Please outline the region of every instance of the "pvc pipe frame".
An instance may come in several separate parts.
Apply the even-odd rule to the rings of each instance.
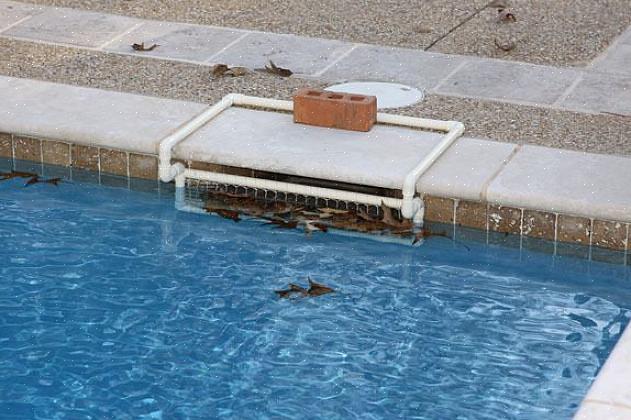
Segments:
[[[400,209],[403,217],[422,224],[423,214],[423,205],[421,200],[414,197],[416,193],[416,184],[420,178],[435,162],[464,132],[464,126],[461,122],[436,120],[381,113],[377,114],[377,123],[396,125],[445,132],[446,134],[439,144],[414,168],[407,174],[402,187],[403,199],[397,199],[324,188],[313,187],[297,184],[187,169],[181,163],[171,164],[172,150],[175,146],[229,107],[236,105],[258,107],[284,111],[293,111],[293,101],[288,101],[255,97],[238,94],[228,94],[217,103],[162,140],[159,146],[159,178],[164,182],[176,181],[176,187],[184,187],[185,177],[195,178],[215,182],[235,184],[258,188],[281,190],[290,193],[379,205],[383,202],[388,207]]]

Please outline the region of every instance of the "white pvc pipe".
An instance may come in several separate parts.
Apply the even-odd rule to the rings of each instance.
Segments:
[[[293,110],[293,101],[281,100],[274,99],[268,98],[263,98],[250,96],[239,94],[232,94],[233,100],[234,105],[241,105],[272,109],[276,110],[292,112]]]
[[[162,140],[159,146],[159,173],[160,179],[164,182],[170,182],[183,171],[184,165],[171,165],[172,150],[177,144],[196,131],[217,115],[233,105],[233,95],[227,95],[219,102],[209,108],[176,131]]]
[[[448,132],[438,145],[434,147],[426,157],[414,168],[407,174],[402,187],[403,199],[401,213],[404,218],[413,218],[419,209],[419,204],[415,204],[414,197],[416,190],[416,184],[420,178],[436,161],[464,132],[464,126],[461,122],[435,120],[381,113],[377,113],[377,121],[381,123],[397,125]]]
[[[183,172],[184,166],[180,164],[171,165],[172,151],[175,146],[225,110],[234,105],[242,105],[275,109],[276,110],[289,111],[293,111],[293,101],[288,101],[255,97],[238,94],[228,94],[222,98],[219,102],[209,108],[176,131],[162,140],[159,147],[159,173],[160,177],[163,182],[169,182]]]
[[[464,125],[459,122],[428,119],[382,113],[377,113],[377,123],[390,124],[439,131],[447,133],[443,139],[417,166],[408,173],[402,186],[403,200],[380,197],[378,203],[376,196],[329,189],[303,186],[298,184],[281,183],[274,181],[220,174],[213,173],[213,182],[221,182],[216,179],[220,175],[233,179],[228,183],[233,183],[260,188],[277,189],[294,193],[328,198],[344,197],[336,199],[363,202],[378,205],[383,201],[388,207],[400,208],[403,217],[411,219],[419,216],[422,209],[422,203],[414,198],[417,183],[420,178],[435,162],[464,132]],[[177,131],[164,139],[160,144],[159,157],[159,174],[163,182],[169,182],[176,177],[178,185],[183,185],[185,168],[180,164],[171,165],[172,150],[176,145],[229,107],[236,105],[259,107],[285,111],[293,111],[293,101],[254,97],[238,94],[229,94],[220,101],[186,124]],[[186,170],[187,174],[196,174],[195,178],[211,180],[202,175],[210,172]],[[290,192],[287,188],[294,188]],[[328,196],[323,196],[325,191]],[[356,198],[351,199],[350,195]]]
[[[379,123],[396,125],[417,128],[447,132],[451,130],[454,124],[460,124],[460,123],[452,121],[435,120],[416,117],[405,116],[383,113],[377,113],[377,122]]]
[[[433,148],[430,152],[415,168],[410,171],[404,180],[402,191],[403,195],[403,201],[401,209],[401,213],[404,218],[412,218],[418,209],[415,208],[414,201],[414,196],[416,192],[416,186],[420,178],[436,161],[464,132],[464,124],[457,122],[452,122],[450,130],[448,132],[438,145]]]
[[[400,208],[402,200],[395,198],[374,195],[341,190],[317,187],[271,180],[233,175],[190,169],[186,169],[184,173],[184,177],[197,179],[224,184],[231,184],[255,188],[281,191],[294,194],[345,201],[358,202],[378,206],[383,204],[391,208]]]

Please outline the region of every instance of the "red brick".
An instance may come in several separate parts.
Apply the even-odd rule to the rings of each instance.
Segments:
[[[324,127],[335,128],[357,131],[369,131],[376,121],[377,108],[376,97],[363,95],[327,91],[306,88],[298,90],[294,96],[294,122]]]

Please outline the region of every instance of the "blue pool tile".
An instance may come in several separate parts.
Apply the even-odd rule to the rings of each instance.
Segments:
[[[80,169],[76,168],[72,168],[71,172],[73,181],[81,183],[94,184],[99,184],[99,176],[98,172]]]
[[[15,159],[14,164],[14,170],[22,172],[28,172],[35,173],[41,176],[43,168],[41,163],[36,163],[32,161],[27,161]]]
[[[556,253],[558,256],[562,256],[575,258],[580,259],[589,259],[589,247],[584,245],[568,243],[558,242],[557,244]]]
[[[552,255],[555,253],[555,244],[554,242],[538,238],[522,236],[522,248],[531,251],[543,254]]]
[[[71,171],[70,167],[44,164],[43,167],[43,176],[50,178],[60,178],[68,180],[71,179]]]
[[[125,189],[129,188],[129,178],[120,176],[101,173],[101,185],[109,187],[120,188],[125,188]]]
[[[521,249],[521,236],[519,235],[509,234],[501,232],[488,231],[488,244],[492,246],[500,246]]]
[[[593,261],[602,262],[618,265],[624,265],[626,256],[624,251],[616,251],[593,246],[591,252],[591,258]]]
[[[173,182],[165,183],[160,181],[159,186],[160,195],[164,197],[173,197],[175,194],[175,183]]]
[[[149,180],[137,178],[130,178],[130,183],[129,183],[131,190],[143,192],[158,193],[159,189],[158,180]]]
[[[0,157],[0,171],[6,172],[10,172],[13,168],[13,159],[9,158]]]

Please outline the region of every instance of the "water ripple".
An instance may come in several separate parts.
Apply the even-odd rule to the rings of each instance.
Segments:
[[[0,277],[0,417],[27,419],[96,418],[344,418],[381,419],[398,418],[547,419],[570,418],[628,319],[631,299],[621,281],[540,271],[533,273],[490,258],[484,249],[472,246],[472,252],[439,249],[437,244],[415,249],[324,235],[306,239],[297,232],[281,232],[250,224],[174,212],[171,201],[137,193],[67,184],[54,188],[20,189],[8,182],[0,184]],[[278,300],[273,292],[292,282],[305,282],[308,275],[337,289],[337,293],[314,299]],[[609,281],[609,289],[598,287],[598,282]]]

